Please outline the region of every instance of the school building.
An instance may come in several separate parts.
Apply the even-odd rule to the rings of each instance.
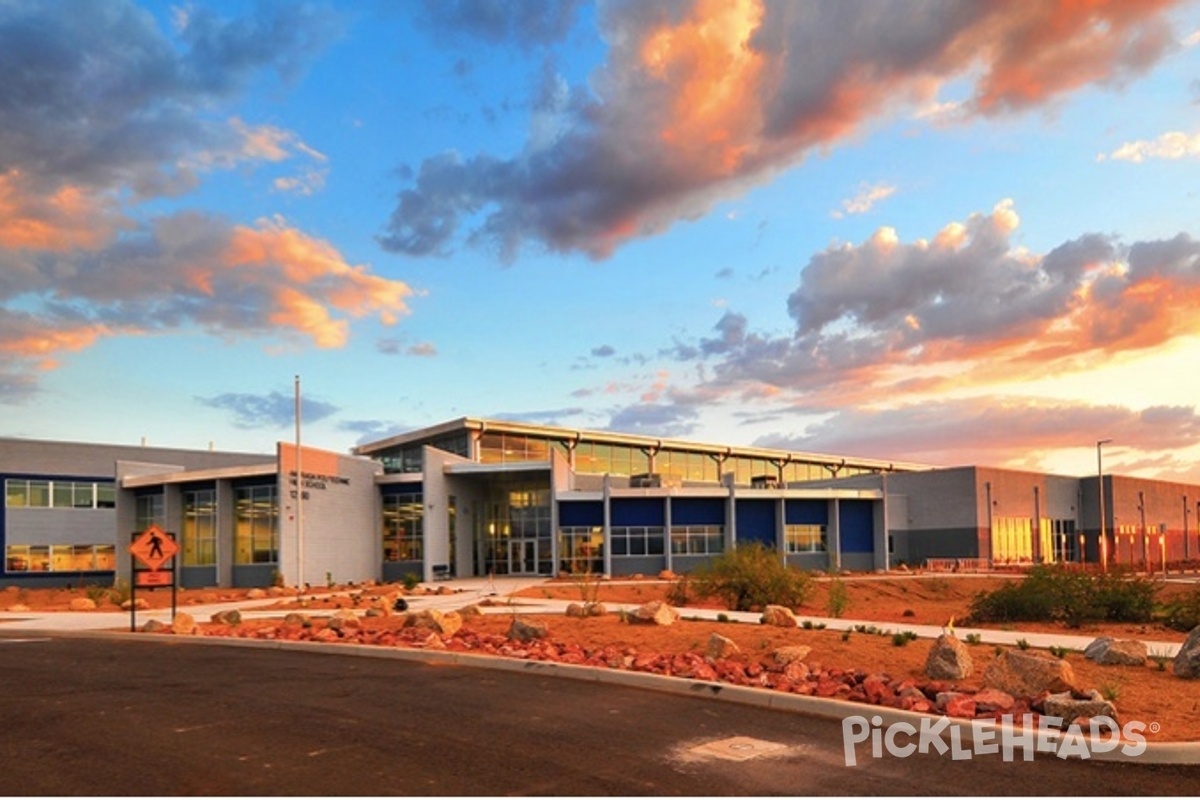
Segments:
[[[427,581],[446,576],[541,575],[588,571],[615,576],[688,571],[740,543],[757,542],[776,550],[785,562],[803,569],[877,571],[929,562],[997,565],[1048,562],[1104,562],[1157,570],[1163,564],[1200,559],[1200,486],[1105,474],[1103,527],[1098,476],[1071,477],[976,466],[941,468],[930,465],[724,445],[463,417],[336,453],[279,442],[274,453],[256,454],[0,438],[0,475],[6,491],[0,522],[5,585],[101,584],[131,577],[130,541],[153,523],[173,535],[180,548],[175,567],[184,586],[249,586],[401,579],[411,573]]]

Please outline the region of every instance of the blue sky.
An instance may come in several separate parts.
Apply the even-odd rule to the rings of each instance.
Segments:
[[[263,451],[292,436],[292,376],[303,377],[306,443],[332,449],[465,415],[944,464],[979,463],[1076,473],[1094,470],[1096,440],[1111,437],[1105,464],[1130,473],[1200,481],[1200,315],[1200,6],[1194,3],[771,2],[766,0],[601,3],[470,0],[394,3],[0,3],[0,184],[0,435]]]

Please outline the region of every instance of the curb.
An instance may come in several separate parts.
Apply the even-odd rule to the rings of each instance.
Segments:
[[[960,743],[996,745],[1000,741],[1019,741],[1018,730],[1008,724],[985,720],[964,720],[835,699],[796,695],[770,690],[616,669],[468,653],[360,644],[337,644],[305,641],[244,639],[227,637],[151,635],[121,631],[80,631],[24,630],[23,634],[70,638],[101,638],[169,644],[187,644],[301,652],[325,655],[348,655],[534,674],[728,702],[844,722],[851,717],[870,718],[876,727],[905,723],[919,730],[934,720],[948,719],[946,729],[957,729]],[[1200,765],[1200,742],[1146,742],[1144,752],[1132,757],[1117,749],[1083,756],[1083,760],[1161,765]],[[1065,738],[1060,731],[1047,731],[1044,740],[1055,747]],[[1047,751],[1038,746],[1037,751],[1051,756],[1056,747]]]

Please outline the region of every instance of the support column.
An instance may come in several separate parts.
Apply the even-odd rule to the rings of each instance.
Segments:
[[[836,498],[829,500],[828,509],[827,544],[831,572],[840,572],[842,567],[841,558],[840,529],[840,501]]]

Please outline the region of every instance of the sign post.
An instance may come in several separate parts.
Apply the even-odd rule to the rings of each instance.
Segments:
[[[135,538],[129,549],[131,556],[131,577],[130,618],[131,632],[136,632],[136,590],[138,586],[156,587],[170,585],[172,592],[171,616],[173,621],[176,611],[176,593],[177,587],[175,558],[179,549],[173,535],[164,531],[157,525],[152,525],[140,534],[135,534]],[[137,561],[145,565],[146,569],[137,570]],[[161,569],[169,560],[170,570]]]

